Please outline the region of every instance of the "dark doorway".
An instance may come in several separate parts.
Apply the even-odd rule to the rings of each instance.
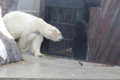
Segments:
[[[89,7],[92,2],[91,0],[46,0],[45,13],[45,21],[53,25],[59,29],[62,33],[65,39],[61,42],[53,42],[46,39],[44,41],[42,45],[42,52],[46,54],[50,54],[59,56],[63,56],[73,58],[82,60],[86,60],[86,56],[87,42],[87,32],[89,16]],[[93,0],[95,1],[97,0]]]

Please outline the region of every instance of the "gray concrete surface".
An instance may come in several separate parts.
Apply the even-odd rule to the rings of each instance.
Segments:
[[[116,66],[109,66],[102,64],[97,64],[93,63],[83,62],[84,65],[82,66],[79,65],[77,60],[67,59],[57,58],[55,57],[45,56],[42,58],[38,58],[32,55],[28,54],[24,54],[22,55],[25,60],[25,61],[9,64],[1,66],[0,67],[0,78],[31,78],[42,78],[59,79],[120,79],[120,67]]]

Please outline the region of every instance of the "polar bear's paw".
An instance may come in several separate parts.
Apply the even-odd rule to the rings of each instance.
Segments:
[[[44,55],[39,52],[35,52],[34,55],[37,57],[43,57]]]

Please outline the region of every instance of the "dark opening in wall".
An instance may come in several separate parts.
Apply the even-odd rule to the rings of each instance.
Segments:
[[[57,43],[56,42],[52,42],[48,40],[45,39],[42,46],[42,52],[46,54],[50,54],[64,56],[73,58],[77,59],[86,60],[86,56],[87,42],[87,36],[89,17],[89,7],[91,6],[95,6],[95,7],[99,6],[100,0],[45,0],[45,15],[44,19],[49,23],[57,27],[62,33],[65,39],[61,42]]]

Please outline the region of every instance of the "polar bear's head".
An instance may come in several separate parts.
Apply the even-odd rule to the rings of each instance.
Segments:
[[[44,37],[46,37],[46,38],[56,42],[56,41],[60,41],[64,39],[63,38],[62,34],[57,28],[52,26],[53,25],[47,25],[50,26],[45,29]]]

